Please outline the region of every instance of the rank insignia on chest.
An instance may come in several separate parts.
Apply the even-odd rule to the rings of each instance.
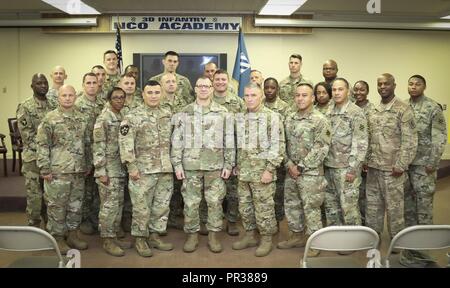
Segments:
[[[23,126],[27,126],[27,120],[25,119],[24,118],[21,122],[21,123]]]
[[[121,135],[126,136],[128,134],[129,130],[129,125],[125,124],[127,125],[124,125],[120,127],[120,131]]]

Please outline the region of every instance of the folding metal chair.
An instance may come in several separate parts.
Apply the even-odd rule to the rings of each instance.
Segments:
[[[379,241],[379,236],[373,229],[363,226],[330,226],[319,230],[315,232],[309,237],[305,247],[302,263],[302,268],[350,268],[373,267],[380,267],[379,252],[377,249]],[[370,263],[363,265],[353,256],[318,257],[308,258],[307,253],[311,249],[330,251],[357,251],[368,250],[368,257],[373,258]]]
[[[423,250],[436,250],[450,248],[450,225],[416,225],[404,229],[396,234],[391,241],[384,263],[386,268],[397,267],[403,267],[399,262],[399,255],[392,256],[393,249]]]

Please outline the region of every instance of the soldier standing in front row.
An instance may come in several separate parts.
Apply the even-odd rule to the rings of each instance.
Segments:
[[[172,129],[171,118],[171,111],[160,108],[161,86],[157,81],[150,81],[145,84],[143,92],[144,105],[139,106],[126,115],[120,126],[119,144],[121,161],[127,166],[129,177],[128,185],[132,206],[132,220],[131,235],[136,238],[135,247],[139,255],[149,258],[153,254],[151,248],[167,251],[173,249],[173,245],[162,241],[157,233],[164,233],[166,229],[169,211],[169,204],[173,188],[173,170],[170,160],[170,146]]]
[[[18,126],[23,143],[23,161],[22,172],[25,177],[25,185],[27,197],[27,203],[26,212],[28,220],[28,225],[37,227],[41,226],[41,216],[45,227],[47,220],[46,206],[43,200],[43,182],[39,174],[39,169],[36,163],[37,157],[37,148],[36,137],[38,126],[47,113],[55,109],[57,104],[53,98],[47,98],[46,95],[48,91],[48,82],[44,74],[39,73],[33,75],[32,80],[31,87],[33,91],[33,96],[28,98],[18,106],[16,115],[17,115]]]
[[[48,216],[47,230],[54,236],[62,253],[66,253],[69,249],[68,245],[79,250],[88,249],[88,243],[78,238],[78,230],[82,217],[82,202],[84,194],[84,181],[88,171],[89,159],[92,154],[90,148],[90,137],[85,118],[74,106],[76,95],[75,89],[69,85],[63,85],[59,90],[58,97],[59,107],[46,115],[39,126],[37,136],[37,164],[40,169],[40,174],[44,181],[45,198],[48,206],[47,210]],[[67,241],[63,238],[68,231]]]
[[[406,226],[419,225],[433,225],[433,198],[435,191],[437,174],[436,172],[447,141],[447,133],[446,124],[442,109],[439,104],[424,95],[426,87],[426,81],[424,77],[420,75],[412,75],[408,82],[408,91],[410,96],[409,103],[414,113],[418,135],[418,142],[417,153],[408,170],[409,181],[405,185],[405,222]]]
[[[323,203],[326,183],[324,175],[323,162],[328,153],[331,140],[331,129],[328,119],[321,113],[313,108],[314,98],[312,86],[304,82],[297,87],[294,100],[298,110],[289,114],[285,120],[286,140],[286,158],[285,165],[288,171],[285,182],[285,208],[289,231],[289,239],[278,243],[277,248],[286,249],[305,246],[308,237],[316,231],[322,228],[321,213],[320,207]],[[319,250],[309,249],[308,257],[313,257],[319,254]]]
[[[283,160],[285,148],[285,139],[283,123],[279,114],[265,107],[263,103],[263,90],[258,84],[250,83],[244,89],[245,104],[247,108],[245,113],[238,114],[236,118],[237,143],[238,147],[237,167],[238,183],[239,209],[246,234],[238,241],[233,243],[232,249],[239,250],[258,245],[254,235],[257,229],[261,237],[260,242],[255,252],[255,256],[260,257],[268,255],[273,248],[272,236],[277,230],[275,215],[274,200],[276,175],[276,170]]]
[[[367,200],[366,207],[366,225],[374,230],[379,234],[383,233],[385,209],[387,214],[387,226],[391,238],[405,227],[404,214],[404,192],[405,174],[416,154],[417,146],[417,133],[415,129],[414,115],[410,106],[395,96],[395,78],[390,74],[386,73],[379,76],[377,80],[378,93],[381,97],[381,101],[368,115],[369,139],[369,147],[367,155],[367,161],[368,169],[366,191]]]

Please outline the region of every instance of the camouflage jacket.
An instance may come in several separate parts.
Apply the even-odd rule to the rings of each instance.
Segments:
[[[90,145],[90,136],[88,131],[86,118],[76,109],[64,113],[60,107],[48,113],[44,118],[39,126],[37,134],[37,164],[40,169],[40,174],[43,175],[51,174],[55,175],[62,174],[81,173],[89,170],[92,156]]]
[[[277,97],[274,102],[272,102],[264,101],[264,106],[268,108],[275,112],[279,113],[282,117],[284,119],[287,115],[289,112],[291,108],[287,103],[278,97]]]
[[[242,112],[246,110],[246,107],[244,102],[241,98],[236,95],[229,92],[226,93],[228,94],[224,97],[216,96],[218,95],[213,94],[212,99],[216,103],[221,105],[227,109],[229,113],[237,113]]]
[[[303,77],[303,75],[300,75],[300,77],[296,79],[293,79],[289,76],[280,82],[280,98],[287,103],[290,104],[294,103],[294,97],[295,91],[297,87],[300,83],[308,83],[312,85],[313,85],[312,81],[308,80],[308,79]]]
[[[46,95],[47,99],[48,99],[56,103],[58,103],[58,94],[59,94],[57,89],[53,88],[49,88],[49,89]]]
[[[361,168],[361,166],[365,159],[368,147],[368,136],[367,121],[361,108],[360,108],[350,101],[348,101],[343,107],[339,108],[335,106],[335,103],[332,103],[326,115],[331,124],[331,142],[328,155],[325,159],[324,166],[335,168],[348,168],[350,173],[354,175],[359,175]]]
[[[324,106],[320,106],[317,102],[314,106],[314,110],[315,109],[320,112],[324,115],[326,115],[330,107],[334,102],[335,101],[331,100]]]
[[[296,165],[300,167],[302,175],[324,175],[323,164],[325,158],[328,154],[331,141],[331,129],[329,121],[323,114],[313,108],[312,110],[302,115],[298,111],[290,113],[285,120],[286,146],[286,168],[292,165]]]
[[[280,166],[285,154],[285,137],[283,123],[280,114],[273,111],[261,104],[256,112],[249,112],[241,113],[236,116],[237,148],[237,157],[238,177],[239,181],[260,182],[263,172],[267,170],[272,173],[274,182],[277,176],[276,168]]]
[[[195,101],[194,91],[190,82],[188,78],[182,75],[175,73],[175,75],[177,83],[177,94],[182,96],[187,104],[191,103]],[[157,81],[161,84],[161,79],[164,74],[166,74],[167,73],[162,73],[157,75],[150,78],[149,80],[153,80]]]
[[[133,98],[130,103],[125,102],[124,106],[121,111],[121,113],[125,116],[130,113],[134,110],[139,107],[144,106],[144,102],[142,97],[136,97],[136,95],[133,95]]]
[[[106,92],[106,95],[110,90],[111,92],[112,88],[116,87],[120,81],[120,75],[118,71],[117,74],[113,75],[107,74],[107,76],[103,85],[102,90]]]
[[[387,104],[379,104],[373,110],[369,111],[368,117],[369,137],[369,147],[367,155],[367,160],[368,166],[377,169],[384,171],[392,171],[393,167],[399,168],[406,171],[416,155],[417,145],[417,134],[415,124],[413,111],[409,105],[395,97]]]
[[[126,164],[129,174],[138,171],[142,174],[169,173],[174,171],[170,161],[170,148],[172,128],[171,119],[171,112],[160,107],[152,108],[146,105],[141,105],[125,116],[120,126],[119,142],[120,150],[120,155],[122,163]]]
[[[161,107],[171,111],[173,115],[174,114],[180,112],[183,108],[187,106],[187,104],[184,98],[183,98],[176,93],[175,92],[174,99],[172,100],[168,99],[166,96],[162,97],[161,100]]]
[[[211,100],[211,104],[207,107],[202,107],[195,102],[188,105],[179,113],[174,115],[175,128],[173,134],[171,160],[176,171],[188,170],[193,171],[207,171],[227,169],[231,170],[235,165],[234,126],[234,121],[225,108]]]
[[[359,107],[363,110],[364,115],[367,117],[370,110],[374,109],[375,107],[376,106],[372,103],[368,101],[363,107]]]
[[[121,162],[120,158],[119,139],[119,130],[120,124],[123,119],[123,115],[121,113],[117,114],[112,111],[110,107],[106,107],[96,121],[93,133],[93,161],[95,169],[94,177],[106,176],[111,177],[126,177],[126,172],[125,167]]]
[[[419,165],[423,166],[430,165],[436,169],[439,167],[439,163],[447,142],[447,133],[446,122],[441,108],[438,103],[423,95],[416,103],[409,98],[409,104],[413,110],[415,119],[416,128],[418,135],[418,142],[417,153],[411,165]]]
[[[18,127],[23,143],[23,162],[29,162],[37,160],[36,154],[37,150],[36,139],[37,130],[40,123],[47,113],[53,110],[57,107],[57,103],[51,98],[47,98],[47,100],[40,100],[32,95],[20,104],[18,106],[16,114]]]

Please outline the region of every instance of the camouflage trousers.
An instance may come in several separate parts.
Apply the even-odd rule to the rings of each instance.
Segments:
[[[361,172],[361,183],[359,189],[359,200],[358,200],[361,217],[362,226],[363,225],[365,225],[365,219],[366,195],[366,188],[367,172]]]
[[[94,225],[94,227],[98,227],[99,219],[98,219],[100,203],[98,187],[93,175],[90,175],[85,178],[85,191],[83,200],[82,215],[82,222],[88,221]]]
[[[427,174],[425,170],[425,166],[410,165],[408,173],[408,178],[405,184],[404,196],[405,202],[404,206],[405,212],[405,224],[407,227],[415,225],[433,225],[433,199],[436,186],[437,172]]]
[[[217,170],[213,171],[185,171],[186,179],[183,180],[183,186],[181,191],[184,202],[184,233],[194,233],[200,231],[200,215],[199,211],[200,203],[204,195],[207,206],[207,219],[206,228],[210,231],[218,232],[222,230],[223,220],[223,213],[222,204],[226,193],[226,189],[224,181],[220,176],[222,170]]]
[[[48,215],[47,230],[54,236],[63,236],[66,232],[78,229],[82,219],[82,204],[84,193],[85,178],[83,173],[76,173],[70,174],[53,175],[53,179],[50,181],[44,181],[44,196],[47,202],[47,211]]]
[[[284,192],[285,196],[284,203],[286,216],[288,223],[289,230],[293,232],[303,232],[306,224],[306,233],[309,235],[322,228],[321,211],[320,207],[324,201],[325,195],[325,190],[327,183],[324,176],[302,175],[295,179],[289,176],[291,175],[286,175],[285,182],[285,188]]]
[[[359,172],[352,183],[346,181],[346,175],[348,171],[348,168],[337,168],[325,167],[325,177],[328,183],[325,192],[325,208],[327,224],[328,226],[335,225],[361,225],[361,217],[358,204],[359,196],[359,188],[361,181]]]
[[[239,210],[238,205],[239,207],[238,188],[238,180],[237,176],[233,175],[231,175],[229,179],[225,180],[226,187],[225,206],[225,218],[226,218],[228,222],[237,222],[239,217]]]
[[[253,182],[239,181],[238,184],[239,208],[243,226],[246,231],[251,231],[257,229],[262,236],[267,236],[272,235],[277,232],[277,227],[275,218],[274,197],[276,186],[275,181],[268,184]]]
[[[276,188],[274,197],[275,207],[275,213],[277,222],[278,222],[282,221],[285,215],[284,206],[284,183],[286,175],[286,170],[284,167],[280,167],[277,169],[277,173]]]
[[[173,173],[157,173],[155,174],[141,174],[139,179],[135,181],[130,179],[128,183],[130,196],[132,204],[132,218],[131,235],[137,237],[148,237],[149,233],[162,233],[166,231],[169,212],[170,199],[172,195],[173,187]]]
[[[383,233],[385,211],[387,215],[387,221],[388,231],[391,237],[391,238],[405,227],[404,217],[404,190],[405,172],[399,177],[391,176],[392,171],[383,171],[373,168],[369,168],[367,176],[366,195],[366,226],[367,226],[373,229],[379,234]]]
[[[25,186],[27,198],[27,203],[26,212],[28,220],[28,225],[38,225],[41,221],[41,216],[45,223],[47,220],[47,214],[45,201],[43,199],[44,191],[43,184],[43,180],[40,176],[39,169],[36,164],[36,161],[32,161],[30,162],[23,162],[22,167],[22,172],[25,178]]]
[[[107,186],[103,184],[97,179],[96,181],[99,188],[100,204],[99,219],[99,223],[100,237],[107,238],[116,237],[116,233],[120,228],[124,199],[125,177],[119,178],[109,178],[109,185]]]

